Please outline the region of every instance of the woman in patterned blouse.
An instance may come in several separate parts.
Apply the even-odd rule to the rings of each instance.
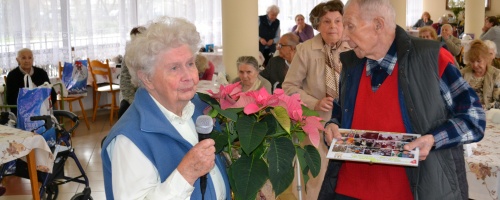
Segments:
[[[463,77],[471,86],[475,90],[478,95],[480,99],[481,103],[485,109],[496,108],[500,108],[500,70],[493,67],[491,65],[489,57],[489,48],[483,41],[479,40],[475,40],[470,43],[470,50],[466,53],[466,58],[469,62],[468,66],[460,71]]]

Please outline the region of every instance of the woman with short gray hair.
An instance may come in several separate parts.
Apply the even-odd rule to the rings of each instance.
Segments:
[[[229,183],[221,156],[215,153],[214,140],[210,139],[199,141],[194,122],[208,105],[202,101],[196,94],[197,84],[199,82],[198,71],[195,65],[195,52],[200,48],[200,36],[193,24],[183,19],[165,17],[151,23],[145,32],[138,35],[128,46],[126,63],[129,68],[132,80],[138,87],[133,103],[113,127],[102,145],[101,155],[103,163],[103,170],[106,199],[205,199],[210,200],[231,199]],[[206,176],[204,185],[200,179],[201,176]]]
[[[255,57],[251,56],[242,56],[237,59],[238,77],[234,82],[240,81],[242,88],[243,92],[262,89],[260,88],[264,87],[268,93],[271,93],[272,86],[270,82],[264,78],[259,75],[259,65]]]

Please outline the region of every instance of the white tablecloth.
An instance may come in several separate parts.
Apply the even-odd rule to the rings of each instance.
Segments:
[[[469,198],[479,200],[487,200],[489,199],[500,200],[498,193],[500,190],[500,124],[494,124],[491,120],[487,120],[485,135],[481,141],[477,143],[477,148],[472,149],[473,155],[469,157],[466,157],[466,163],[467,177],[469,188]]]

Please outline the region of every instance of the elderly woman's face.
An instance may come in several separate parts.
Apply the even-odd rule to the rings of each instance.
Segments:
[[[340,40],[342,36],[343,30],[343,28],[342,15],[337,11],[333,12],[328,12],[323,16],[321,17],[319,27],[318,25],[318,30],[320,33],[324,41],[332,46]]]
[[[259,74],[257,70],[254,66],[250,64],[243,63],[238,66],[238,75],[241,81],[242,86],[249,87],[253,86],[253,85],[257,79]]]
[[[194,97],[199,80],[198,73],[195,63],[195,58],[188,45],[185,44],[181,46],[161,53],[157,57],[157,61],[154,67],[154,70],[151,77],[147,80],[141,79],[149,93],[162,105],[167,109],[177,114],[175,111],[178,110],[180,105],[184,105]],[[179,108],[182,110],[183,107]]]
[[[484,75],[486,71],[487,65],[487,59],[484,57],[480,57],[476,60],[472,60],[471,59],[470,64],[472,68],[475,73],[475,74],[479,74]]]
[[[305,23],[304,18],[300,16],[298,16],[295,21],[297,25],[304,25]]]
[[[434,40],[434,39],[429,31],[423,31],[419,33],[419,37],[424,39],[433,40]]]
[[[18,57],[15,59],[17,60],[20,67],[25,71],[30,70],[33,65],[33,61],[34,61],[32,52],[30,51],[23,51],[21,52],[20,52]]]

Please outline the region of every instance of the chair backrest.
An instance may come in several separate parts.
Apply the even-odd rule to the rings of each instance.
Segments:
[[[109,82],[109,86],[111,91],[115,91],[114,90],[112,86],[113,82],[111,70],[109,66],[109,62],[107,58],[103,64],[101,61],[97,60],[91,60],[87,57],[88,62],[88,66],[91,73],[93,79],[92,84],[94,92],[95,90],[96,92],[98,87],[97,80],[97,76],[96,75],[106,76]]]
[[[61,80],[62,78],[63,65],[61,61],[59,61],[58,74],[58,76]]]

